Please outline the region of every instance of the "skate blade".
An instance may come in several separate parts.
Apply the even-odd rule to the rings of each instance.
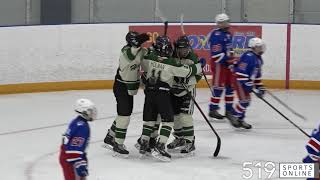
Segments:
[[[144,153],[146,154],[141,154],[139,155],[139,159],[143,160],[144,159],[148,159],[146,158],[151,157],[151,153]]]
[[[191,157],[195,156],[195,152],[193,150],[192,152],[186,153],[180,153],[180,157],[184,157],[182,158],[187,157]]]
[[[113,152],[113,156],[112,154],[113,157],[117,157],[125,159],[129,158],[129,154],[121,154],[117,152]]]
[[[227,122],[225,118],[222,119],[210,118],[211,121],[215,123],[226,123]]]
[[[105,143],[100,146],[102,147],[109,150],[113,150],[113,147],[111,145],[107,144],[106,145]]]
[[[249,128],[240,127],[238,128],[236,128],[236,130],[244,132],[249,131],[253,130],[252,129],[252,128],[247,129]]]
[[[168,149],[167,147],[167,151],[171,153],[180,153],[180,152],[182,148],[182,145],[181,147],[177,147],[172,149]]]
[[[152,155],[155,159],[165,162],[170,162],[171,160],[172,159],[161,155],[159,155],[161,154],[155,151],[151,153],[153,154]]]

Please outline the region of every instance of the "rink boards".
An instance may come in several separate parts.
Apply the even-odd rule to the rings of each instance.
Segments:
[[[0,28],[0,57],[1,61],[0,72],[0,94],[13,93],[48,91],[55,91],[75,89],[100,89],[111,88],[118,64],[118,60],[120,49],[126,43],[124,38],[130,26],[153,26],[162,24],[152,24],[148,23],[130,24],[123,23],[119,24],[82,24],[68,25],[4,27]],[[266,85],[271,88],[285,88],[289,82],[290,88],[307,89],[320,89],[320,73],[318,72],[320,64],[318,57],[318,48],[317,43],[320,39],[320,25],[304,25],[270,24],[234,24],[237,26],[261,26],[262,38],[267,42],[267,51],[264,57],[265,62],[263,72]],[[185,26],[191,25],[196,26],[212,25],[209,23],[185,23]],[[205,81],[199,83],[198,87],[206,87]],[[193,35],[191,31],[189,36]]]

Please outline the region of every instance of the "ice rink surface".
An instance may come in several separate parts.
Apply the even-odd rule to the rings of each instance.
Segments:
[[[211,157],[216,146],[216,138],[202,117],[198,110],[195,110],[194,116],[196,140],[196,154],[192,157],[184,157],[174,154],[171,163],[160,162],[151,158],[139,159],[139,153],[133,146],[141,133],[142,127],[142,111],[144,96],[142,91],[136,96],[134,110],[125,143],[131,155],[128,159],[113,157],[111,152],[101,147],[102,141],[116,114],[115,99],[111,90],[92,90],[90,91],[73,91],[42,93],[7,95],[0,95],[0,111],[2,122],[0,129],[0,141],[1,145],[0,162],[1,180],[56,180],[63,179],[62,172],[58,162],[58,152],[61,141],[61,136],[65,131],[70,120],[74,118],[73,107],[75,100],[82,97],[91,99],[97,106],[99,113],[97,121],[91,123],[91,141],[88,151],[90,180],[225,180],[235,180],[242,179],[242,175],[247,174],[242,170],[244,161],[264,164],[269,161],[276,163],[283,162],[300,162],[306,154],[305,147],[308,138],[259,99],[254,98],[252,103],[247,112],[247,121],[253,125],[253,129],[249,131],[234,130],[226,121],[221,123],[211,122],[223,140],[220,155],[216,158]],[[270,97],[266,96],[267,100],[277,107],[292,120],[309,133],[318,125],[318,120],[320,100],[320,91],[280,90],[273,90],[274,94],[293,108],[307,117],[307,121],[300,119],[285,109]],[[210,94],[208,89],[199,89],[197,99],[203,110],[207,113],[208,109],[208,102]],[[258,169],[252,167],[254,171],[253,179],[258,179]],[[278,180],[278,166],[272,178]],[[262,179],[266,179],[267,174],[263,172]]]

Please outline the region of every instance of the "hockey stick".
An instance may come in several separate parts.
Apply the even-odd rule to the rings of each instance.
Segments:
[[[278,113],[284,118],[288,121],[299,130],[305,135],[310,138],[310,136],[303,130],[297,125],[287,117],[283,114],[276,108],[266,100],[262,97],[259,97],[258,93],[254,91],[253,92],[256,96],[267,104],[274,110]]]
[[[276,96],[274,94],[267,90],[266,92],[274,99],[279,103],[289,110],[291,112],[297,116],[304,120],[307,120],[306,117],[305,117],[294,110],[286,104]]]
[[[155,11],[155,15],[161,19],[161,20],[164,24],[164,34],[166,37],[167,33],[168,26],[168,22],[167,18],[165,18],[159,7],[159,0],[156,0]]]
[[[212,95],[214,95],[214,93],[208,81],[208,79],[203,70],[202,71],[203,75],[207,84],[209,89],[210,89]]]
[[[182,34],[183,35],[185,35],[185,32],[183,24],[184,16],[183,12],[180,17],[180,26]]]
[[[180,16],[180,26],[182,34],[185,35],[184,25],[183,24],[184,19],[184,15],[183,12]],[[213,94],[213,90],[212,90],[207,78],[207,77],[204,72],[202,68],[202,73],[204,77],[209,89],[210,89],[212,96]]]
[[[213,155],[215,157],[217,157],[220,151],[221,145],[221,139],[220,137],[209,121],[205,114],[203,112],[199,105],[196,101],[194,97],[190,94],[192,93],[190,92],[185,84],[182,84],[185,89],[200,112],[207,123],[210,127],[212,131],[213,131],[217,138],[217,145]]]

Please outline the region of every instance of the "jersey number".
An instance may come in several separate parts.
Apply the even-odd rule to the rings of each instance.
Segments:
[[[161,75],[161,71],[158,71],[156,74],[156,70],[154,68],[151,73],[152,73],[151,77],[149,79],[149,83],[152,85],[158,84],[156,83],[158,82]],[[157,74],[157,76],[155,75]]]

